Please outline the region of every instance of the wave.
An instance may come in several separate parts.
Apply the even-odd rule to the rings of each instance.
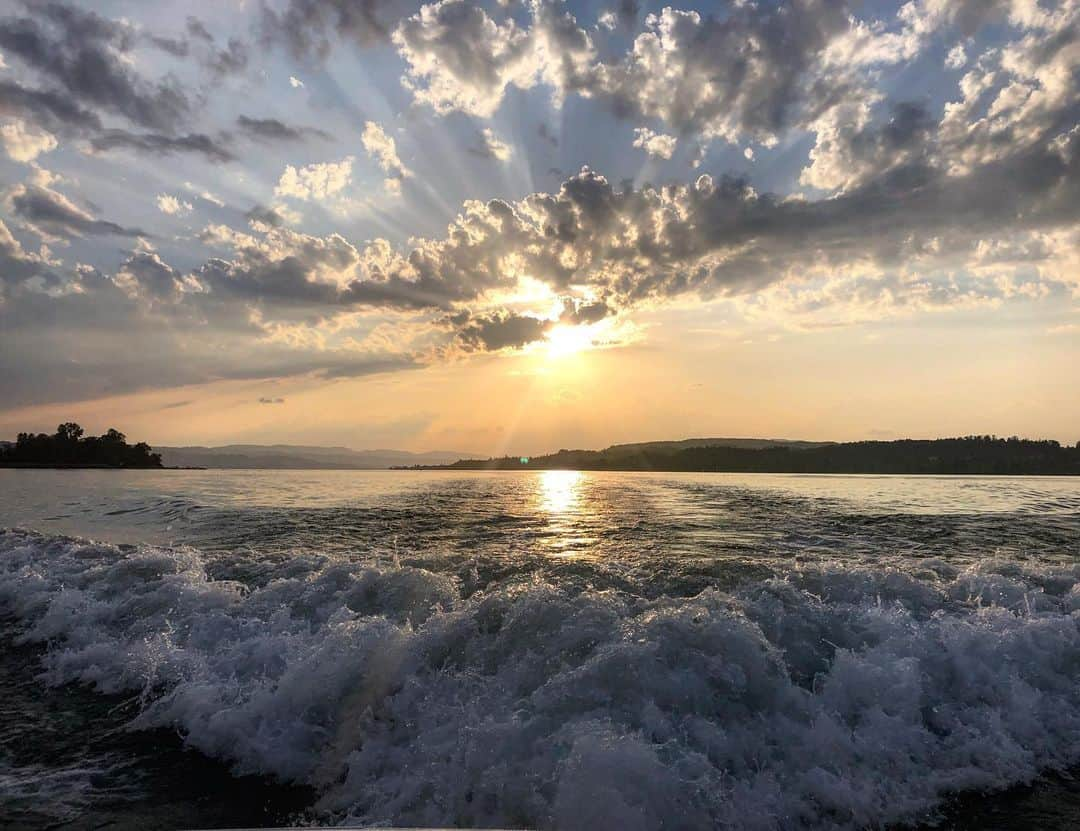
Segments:
[[[709,588],[692,597],[642,597],[626,591],[569,589],[535,576],[505,580],[466,596],[453,577],[411,567],[380,568],[310,555],[269,563],[254,585],[208,577],[204,554],[190,547],[122,547],[11,529],[0,533],[0,611],[22,621],[25,641],[45,644],[42,679],[49,684],[80,682],[107,693],[137,694],[141,704],[132,728],[177,728],[191,747],[231,763],[237,773],[256,773],[314,786],[321,795],[315,810],[333,821],[416,825],[521,826],[567,829],[854,828],[924,820],[952,793],[1007,787],[1080,761],[1080,569],[990,561],[960,569],[939,558],[923,560],[917,572],[810,564],[724,592]]]

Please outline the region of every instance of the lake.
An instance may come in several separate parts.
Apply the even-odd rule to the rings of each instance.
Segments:
[[[1080,760],[1080,479],[548,472],[360,471],[0,471],[0,639],[0,813],[11,827],[205,827],[297,821],[575,829],[732,828],[853,828],[954,819],[973,794],[1047,783]],[[1013,790],[993,804],[1018,828],[1043,809]]]

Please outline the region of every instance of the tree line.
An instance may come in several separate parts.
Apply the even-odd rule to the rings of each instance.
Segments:
[[[146,443],[128,444],[126,436],[117,430],[110,429],[100,436],[88,436],[80,425],[72,421],[59,425],[55,434],[22,432],[18,434],[16,442],[0,448],[0,465],[35,467],[97,467],[120,468],[162,468],[161,456]]]
[[[772,446],[761,449],[720,445],[699,446],[676,450],[646,449],[636,452],[564,450],[545,456],[462,460],[441,468],[458,469],[551,469],[793,473],[1027,475],[1080,475],[1080,446],[1062,446],[1058,441],[977,435],[933,440],[866,441],[828,444],[811,447]]]

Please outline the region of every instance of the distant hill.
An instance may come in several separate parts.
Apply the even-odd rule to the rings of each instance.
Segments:
[[[216,447],[193,446],[157,448],[165,466],[246,469],[383,469],[399,466],[447,464],[463,457],[461,452],[437,451],[418,453],[388,449],[366,450],[359,451],[344,447],[236,444]]]
[[[700,447],[719,446],[756,450],[774,447],[786,447],[794,449],[805,449],[825,446],[833,443],[778,439],[738,438],[692,438],[690,439],[633,443],[613,445],[600,452],[612,457],[635,455],[645,452],[654,452],[665,453]]]
[[[564,450],[545,456],[466,459],[439,468],[474,470],[495,469],[551,469],[716,472],[833,473],[872,474],[939,474],[1080,475],[1080,447],[1061,446],[1057,441],[982,436],[943,439],[825,443],[746,439],[703,439],[618,445],[600,451]]]

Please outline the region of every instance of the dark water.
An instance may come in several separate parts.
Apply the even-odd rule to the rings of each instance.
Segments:
[[[1069,775],[1080,755],[1080,481],[1039,479],[523,473],[0,471],[0,526],[23,528],[0,535],[0,815],[10,827],[222,827],[303,821],[570,828],[853,828],[938,822],[955,828],[1075,827],[1080,799]]]

